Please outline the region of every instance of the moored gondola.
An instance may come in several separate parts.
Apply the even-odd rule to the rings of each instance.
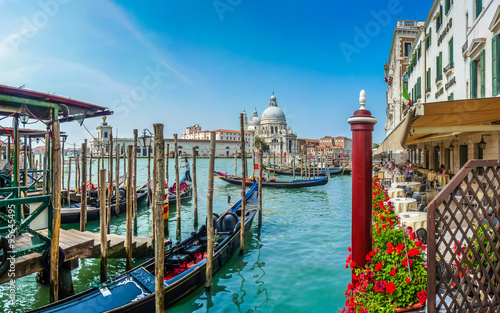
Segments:
[[[280,175],[286,175],[290,176],[294,175],[293,170],[294,169],[283,169],[275,168],[271,167],[264,167],[265,170],[269,170],[272,174],[273,173]],[[324,169],[317,169],[315,172],[313,168],[310,171],[310,175],[313,176],[327,176],[328,172]],[[344,169],[340,168],[330,168],[328,169],[330,176],[342,174]],[[301,169],[296,167],[295,172],[295,176],[300,176],[301,174]],[[303,169],[303,174],[307,174],[307,169]]]
[[[323,177],[325,178],[321,178],[309,180],[301,180],[283,181],[267,180],[262,182],[262,187],[285,188],[294,188],[311,187],[324,185],[328,183],[328,177]],[[241,185],[242,181],[241,177],[237,177],[220,172],[215,172],[215,177],[219,178],[228,183],[237,185]],[[254,180],[246,179],[247,183],[251,183],[255,182]]]
[[[81,293],[37,309],[30,312],[154,312],[155,306],[155,279],[154,272],[155,264],[154,259],[144,263],[112,280]],[[180,243],[172,247],[166,244],[165,259],[164,293],[165,297],[165,308],[170,306],[200,286],[205,282],[206,260],[207,230],[204,224],[198,231]],[[214,226],[217,232],[213,258],[213,273],[215,273],[225,265],[239,248],[240,243],[241,211],[241,200],[220,216],[214,214]],[[258,185],[254,183],[246,195],[246,206],[255,208],[258,204]],[[256,212],[255,209],[246,210],[244,218],[245,235],[248,235]]]

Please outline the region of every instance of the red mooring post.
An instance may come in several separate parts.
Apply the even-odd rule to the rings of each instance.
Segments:
[[[357,268],[365,266],[366,256],[372,249],[372,134],[377,121],[365,107],[366,101],[366,93],[362,89],[359,100],[361,107],[355,111],[353,116],[347,120],[350,125],[353,137],[352,146],[352,245],[352,258]]]

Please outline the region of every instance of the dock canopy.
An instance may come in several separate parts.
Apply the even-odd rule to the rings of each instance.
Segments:
[[[388,135],[375,154],[393,150],[400,150],[408,146],[423,142],[449,139],[459,135],[465,135],[473,133],[491,131],[500,131],[500,98],[494,97],[492,98],[469,99],[427,103],[423,104],[418,104],[414,109],[412,108],[400,124]],[[411,114],[412,110],[414,110],[414,115]]]
[[[58,118],[61,122],[78,121],[82,121],[86,118],[110,115],[113,113],[108,108],[56,95],[2,85],[0,85],[0,115],[7,116],[17,112],[24,106],[37,118],[43,121],[51,121],[50,115],[51,109],[58,109],[59,114]]]

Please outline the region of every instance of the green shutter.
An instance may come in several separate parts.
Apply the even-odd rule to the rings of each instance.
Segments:
[[[442,77],[443,68],[442,59],[442,52],[440,52],[439,55],[439,69],[440,77]]]
[[[477,98],[477,64],[475,60],[471,60],[470,65],[470,99],[474,99]]]
[[[476,18],[481,14],[482,10],[482,0],[476,0]]]
[[[448,14],[450,7],[450,0],[445,0],[445,14]]]
[[[453,38],[452,38],[449,43],[449,60],[450,68],[454,68],[451,66],[454,62],[453,59],[454,55],[453,46]]]
[[[484,98],[485,96],[485,51],[484,48],[481,52],[480,57],[480,61],[481,79],[481,98]]]
[[[450,100],[454,100],[454,93],[451,93],[448,97],[449,102]]]
[[[492,39],[492,96],[496,96],[498,93],[497,72],[497,55],[498,51],[497,46],[497,37],[499,36],[494,36]]]

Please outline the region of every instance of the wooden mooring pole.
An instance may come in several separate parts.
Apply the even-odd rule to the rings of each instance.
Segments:
[[[97,176],[96,174],[97,178],[97,188],[99,188],[101,184],[100,178],[101,162],[100,163],[101,158],[99,154],[101,152],[99,151],[98,150],[97,157]]]
[[[138,130],[134,128],[133,132],[134,136],[134,148],[132,160],[133,160],[133,178],[132,176],[133,182],[133,222],[134,236],[137,236],[138,229],[137,220],[137,166],[137,156],[138,134]]]
[[[107,254],[108,250],[107,243],[107,225],[106,198],[106,184],[104,183],[99,186],[100,209],[100,241],[101,249],[100,272],[100,282],[102,283],[107,280]],[[99,174],[101,183],[106,181],[106,170],[102,168]]]
[[[246,200],[245,196],[246,192],[246,173],[247,161],[246,156],[245,145],[244,130],[245,132],[244,123],[244,114],[240,114],[241,141],[242,168],[242,188],[241,195],[242,199],[241,210],[241,215],[240,244],[240,248],[239,253],[242,254],[244,253],[244,247],[245,225],[245,221],[246,211],[245,213]]]
[[[59,247],[61,218],[61,158],[60,135],[60,122],[56,120],[52,125],[52,155],[53,159],[52,178],[52,184],[53,197],[52,201],[53,207],[53,220],[51,221],[53,226],[51,239],[50,254],[50,301],[53,302],[58,301],[59,295]]]
[[[165,178],[165,161],[164,159],[165,145],[163,133],[163,124],[154,124],[154,138],[157,174],[155,178],[156,189],[155,200],[155,249],[155,312],[164,312],[164,256],[165,252],[164,243],[164,221],[163,216],[164,208],[165,186],[164,180]]]
[[[126,202],[126,247],[125,245],[126,253],[126,268],[127,270],[131,269],[132,265],[132,203],[133,199],[132,194],[133,193],[132,186],[133,180],[131,179],[133,170],[133,163],[131,159],[130,159],[132,155],[133,151],[133,145],[128,145],[127,148],[127,155],[129,156],[128,165],[127,181]]]
[[[215,133],[211,131],[210,136],[210,145],[208,182],[207,203],[207,253],[206,270],[206,274],[205,289],[209,290],[211,286],[213,271],[213,261],[214,239],[213,211],[213,199],[214,177],[215,150],[216,143],[215,138]]]
[[[107,203],[107,233],[110,234],[110,229],[111,209],[111,205],[113,193],[114,186],[113,181],[113,139],[112,130],[110,130],[109,138],[108,169],[108,179],[107,188],[108,192]],[[118,201],[115,205],[119,206]]]
[[[194,227],[196,230],[198,223],[198,215],[197,186],[197,181],[196,170],[197,172],[196,165],[196,160],[197,154],[196,147],[193,147],[192,150],[193,159],[192,163],[193,174],[192,178],[193,194],[193,205],[194,223]]]
[[[67,197],[67,203],[69,206],[70,202],[70,194],[71,188],[70,190],[71,174],[71,169],[72,157],[69,157],[68,160],[68,174]]]
[[[116,150],[116,166],[115,171],[116,169],[115,176],[115,213],[117,217],[119,216],[120,190],[120,186],[119,188],[120,182],[120,153],[119,148],[120,150],[120,146],[117,141]]]
[[[78,190],[80,185],[79,182],[79,153],[76,153],[75,156],[75,195],[78,194]]]
[[[168,171],[169,167],[169,157],[170,153],[169,148],[169,144],[166,144],[166,152],[165,169],[165,179],[168,184],[169,182],[169,175]]]
[[[86,180],[87,174],[87,138],[82,145],[82,174],[81,195],[80,200],[81,204],[80,223],[80,230],[81,232],[85,231],[87,220],[87,178]]]
[[[152,185],[151,178],[151,150],[149,145],[148,148],[148,162],[147,169],[148,173],[147,180],[148,178],[147,185],[148,189],[147,202],[148,206],[151,204],[153,195],[152,194],[152,188],[151,183]]]
[[[89,166],[89,174],[88,176],[89,184],[92,184],[92,170],[93,156],[92,151],[90,151]]]
[[[259,187],[258,194],[259,202],[258,207],[259,211],[258,220],[258,226],[261,227],[262,223],[262,184],[263,164],[263,152],[262,148],[263,147],[259,148]]]
[[[236,150],[234,155],[235,163],[235,172],[234,176],[238,176],[237,171],[237,152]]]
[[[176,235],[177,239],[180,239],[181,233],[181,207],[180,188],[179,167],[178,143],[177,135],[178,134],[174,134],[174,139],[175,161],[175,165],[176,187],[176,216],[177,220]]]

